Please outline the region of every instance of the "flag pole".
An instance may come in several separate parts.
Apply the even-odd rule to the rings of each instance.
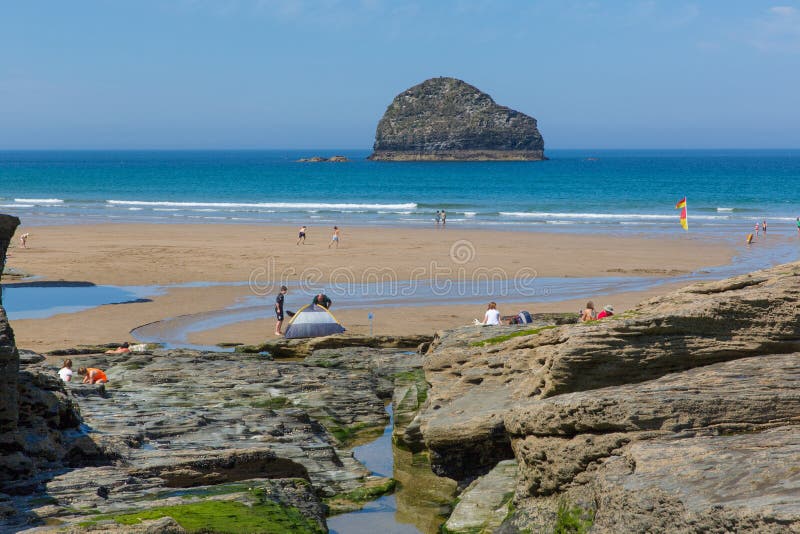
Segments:
[[[685,208],[686,222],[686,227],[685,229],[687,233],[689,231],[688,218],[688,196],[684,196],[685,201],[684,210]]]

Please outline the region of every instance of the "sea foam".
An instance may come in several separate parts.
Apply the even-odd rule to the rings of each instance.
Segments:
[[[246,203],[204,202],[143,201],[133,200],[106,200],[109,205],[132,206],[166,207],[181,208],[227,208],[231,209],[242,208],[249,208],[253,209],[268,208],[290,210],[348,210],[414,209],[418,207],[416,203],[382,204],[352,203],[284,203],[280,202]]]
[[[63,204],[64,201],[61,199],[55,199],[53,198],[49,199],[27,198],[16,198],[13,200],[17,203],[23,204],[46,205],[50,205]]]

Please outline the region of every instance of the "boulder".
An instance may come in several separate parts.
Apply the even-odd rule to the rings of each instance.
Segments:
[[[534,118],[504,106],[499,105],[487,94],[459,79],[443,77],[429,79],[404,91],[395,97],[378,123],[373,152],[369,159],[396,161],[440,160],[544,160],[544,143]]]
[[[5,311],[2,307],[2,284],[0,287],[0,434],[15,430],[17,419],[17,374],[19,366],[19,358],[14,341],[14,335],[6,316]],[[17,217],[6,215],[0,215],[0,279],[4,269],[7,249],[20,222]]]

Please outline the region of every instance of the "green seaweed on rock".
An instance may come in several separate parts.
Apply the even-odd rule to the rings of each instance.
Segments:
[[[483,340],[471,343],[471,346],[478,347],[482,347],[484,346],[498,344],[513,338],[538,334],[543,331],[556,328],[556,325],[550,325],[536,328],[521,330],[497,336]]]
[[[256,534],[281,534],[288,532],[303,534],[315,534],[324,532],[319,525],[302,515],[300,511],[293,507],[284,507],[269,501],[263,501],[250,505],[234,501],[209,500],[195,503],[159,507],[121,514],[100,516],[93,518],[93,522],[111,518],[120,525],[137,525],[143,521],[171,517],[190,533],[204,533],[233,534],[245,532]]]

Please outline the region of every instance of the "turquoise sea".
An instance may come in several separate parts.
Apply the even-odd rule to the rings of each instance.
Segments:
[[[401,163],[366,161],[367,151],[315,150],[281,151],[0,151],[0,211],[21,216],[26,224],[52,224],[109,221],[266,223],[270,224],[431,226],[436,209],[446,209],[448,224],[528,230],[630,232],[677,231],[675,202],[687,196],[691,231],[743,234],[758,220],[766,218],[774,230],[791,230],[800,212],[800,150],[548,150],[548,162]],[[297,163],[299,157],[342,154],[352,160],[346,163]]]

